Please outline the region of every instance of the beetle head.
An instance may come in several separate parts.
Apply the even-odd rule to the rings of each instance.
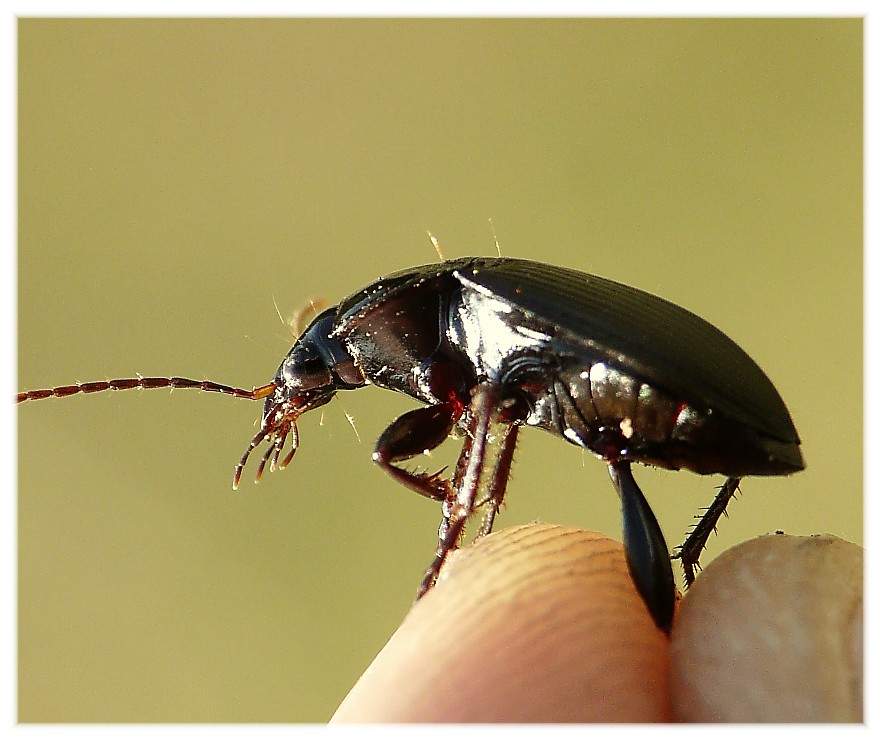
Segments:
[[[297,340],[281,364],[272,383],[265,387],[266,397],[260,431],[254,436],[236,468],[232,487],[237,488],[243,468],[252,451],[264,441],[268,441],[268,448],[262,457],[254,481],[259,481],[267,464],[270,470],[282,469],[289,464],[298,448],[297,420],[302,414],[328,403],[337,391],[362,387],[367,382],[342,340],[330,336],[336,316],[336,307],[331,307],[317,316]],[[282,451],[289,436],[291,440],[291,447],[285,458],[279,462]]]

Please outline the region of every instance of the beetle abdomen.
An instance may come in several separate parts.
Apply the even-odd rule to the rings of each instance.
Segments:
[[[537,425],[561,435],[574,444],[586,447],[607,461],[628,460],[671,469],[684,468],[700,474],[724,473],[729,476],[786,474],[802,469],[803,462],[797,445],[780,443],[733,420],[716,411],[700,409],[603,362],[592,362],[587,364],[575,363],[559,370],[552,385],[552,390],[544,406],[551,413]]]

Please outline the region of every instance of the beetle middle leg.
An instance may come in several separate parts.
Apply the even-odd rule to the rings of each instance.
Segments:
[[[465,525],[475,508],[487,457],[487,445],[498,395],[497,387],[488,381],[473,387],[467,435],[456,470],[454,492],[444,501],[444,518],[440,527],[438,544],[435,556],[418,590],[417,599],[422,597],[433,586],[449,552],[457,547],[462,537]],[[516,440],[516,433],[505,432],[497,459],[508,461],[497,482],[494,475],[490,495],[491,518],[503,497]],[[491,529],[491,520],[481,528],[481,534]]]
[[[497,455],[486,499],[486,511],[476,536],[478,538],[491,533],[496,515],[503,501],[508,482],[519,429],[518,424],[510,424],[505,429]]]
[[[728,504],[735,494],[741,481],[741,477],[730,477],[724,483],[710,506],[690,532],[685,541],[678,549],[673,557],[680,559],[685,573],[685,582],[688,587],[694,582],[699,558],[711,533],[715,530],[718,521],[725,512]]]

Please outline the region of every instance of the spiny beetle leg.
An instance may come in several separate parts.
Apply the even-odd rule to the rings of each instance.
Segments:
[[[718,521],[725,512],[728,504],[735,494],[741,481],[741,477],[730,477],[725,481],[713,502],[690,532],[685,541],[679,548],[673,557],[680,558],[685,575],[685,582],[688,587],[695,581],[695,572],[698,567],[698,560],[704,549],[709,536],[715,529]]]
[[[448,437],[457,418],[459,406],[451,402],[432,406],[418,408],[403,414],[389,425],[379,438],[371,458],[396,480],[416,492],[433,500],[444,501],[450,493],[451,487],[448,481],[435,474],[411,472],[393,464],[434,449]]]
[[[495,516],[503,502],[509,477],[518,434],[518,425],[512,424],[505,429],[495,463],[487,497],[486,510],[479,530],[475,537],[479,538],[492,532]]]
[[[417,600],[432,588],[449,553],[459,545],[467,520],[473,512],[485,466],[488,438],[492,420],[492,414],[498,394],[496,387],[489,382],[484,382],[474,386],[469,407],[467,437],[457,465],[455,477],[455,489],[452,495],[444,501],[444,516],[440,526],[436,553],[417,592]],[[499,493],[503,499],[503,490]]]
[[[629,462],[616,462],[609,465],[611,477],[621,498],[623,525],[623,540],[628,567],[634,582],[658,627],[666,633],[670,631],[675,605],[675,584],[668,549],[660,527],[647,501],[632,475]]]

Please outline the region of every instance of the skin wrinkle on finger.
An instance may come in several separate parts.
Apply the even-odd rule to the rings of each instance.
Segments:
[[[479,553],[488,563],[481,562],[478,567],[490,569],[494,577],[484,581],[483,598],[505,599],[510,598],[528,599],[534,604],[526,614],[530,618],[527,623],[520,621],[519,628],[536,628],[538,638],[561,617],[575,621],[586,619],[594,620],[603,613],[595,614],[586,600],[566,605],[566,610],[561,612],[554,600],[560,588],[566,589],[573,578],[601,578],[619,549],[619,545],[611,540],[597,539],[587,556],[571,560],[567,556],[570,547],[575,546],[584,533],[554,525],[546,525],[541,529],[512,529],[504,540],[489,538]],[[613,603],[624,602],[629,594],[628,584],[610,580],[607,585],[614,591]],[[455,574],[457,569],[465,567],[471,550],[464,550],[456,553],[446,574]],[[515,582],[524,578],[531,579],[528,590],[514,588]],[[540,551],[541,571],[534,571],[535,551]]]
[[[532,528],[514,528],[507,530],[505,539],[487,538],[481,543],[480,556],[486,566],[491,567],[496,578],[486,586],[492,590],[506,588],[510,579],[528,565],[532,555],[537,550],[543,550],[542,558],[546,561],[542,575],[546,581],[549,572],[561,571],[572,574],[600,570],[605,566],[608,555],[617,549],[610,539],[594,546],[589,557],[570,562],[564,555],[569,548],[576,544],[582,533],[578,530],[573,530],[557,525],[542,525],[540,529]],[[475,550],[469,548],[454,552],[441,580],[462,567]]]
[[[487,541],[485,550],[481,553],[490,559],[488,565],[498,577],[486,581],[482,593],[483,599],[507,608],[503,616],[495,616],[496,620],[517,617],[518,638],[524,654],[543,648],[542,640],[548,632],[564,629],[567,621],[596,620],[586,602],[561,608],[557,595],[567,582],[580,576],[595,577],[603,572],[610,554],[616,551],[611,542],[593,556],[579,559],[575,563],[558,562],[578,533],[565,531],[559,527],[559,532],[533,533],[517,530],[512,531],[510,541],[505,541],[503,546],[496,546],[497,540]],[[539,571],[529,571],[532,554],[544,547],[547,561]],[[454,579],[457,570],[466,566],[467,555],[454,559],[449,572]],[[515,581],[524,578],[530,579],[529,589],[515,588]],[[467,604],[461,604],[465,611]]]
[[[669,718],[667,638],[657,630],[630,581],[620,544],[593,533],[552,525],[529,525],[502,531],[458,552],[448,563],[435,589],[419,602],[337,711],[334,721],[517,721],[521,722],[660,721]]]

